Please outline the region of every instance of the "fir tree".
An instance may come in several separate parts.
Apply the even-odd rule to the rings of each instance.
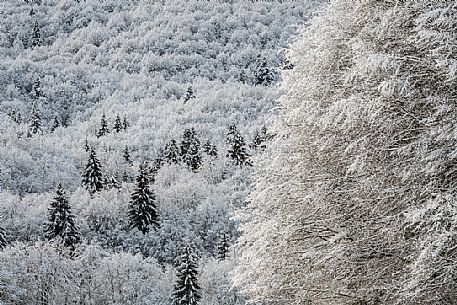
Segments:
[[[133,164],[131,160],[130,154],[128,146],[126,146],[123,152],[123,158],[126,164],[131,165]]]
[[[122,181],[127,183],[132,182],[132,178],[131,177],[128,173],[124,171],[122,178]]]
[[[227,256],[227,254],[229,250],[229,246],[230,246],[227,239],[227,234],[224,232],[222,232],[220,236],[219,242],[217,248],[217,258],[220,260],[225,260]]]
[[[191,99],[195,98],[195,96],[193,92],[192,86],[190,85],[187,89],[186,94],[184,98],[184,103],[185,103]]]
[[[180,147],[180,153],[182,161],[191,169],[195,171],[199,168],[202,162],[202,157],[200,151],[200,142],[193,127],[190,129],[186,129],[184,132]]]
[[[42,133],[42,129],[41,127],[42,125],[41,120],[41,116],[38,110],[34,104],[32,108],[31,116],[30,116],[28,128],[28,132],[27,137],[31,137],[39,132]]]
[[[139,175],[137,177],[136,182],[137,182],[135,190],[132,194],[128,210],[129,226],[131,229],[136,228],[144,234],[148,232],[151,226],[154,228],[159,228],[157,208],[155,201],[155,195],[149,188],[149,181],[146,170],[144,165],[140,165]]]
[[[101,127],[98,132],[97,134],[97,138],[98,138],[107,134],[110,132],[108,126],[106,119],[105,113],[102,114],[101,123]]]
[[[166,144],[163,155],[165,161],[170,164],[173,163],[178,163],[179,159],[179,152],[176,140],[172,139],[169,143]]]
[[[100,163],[93,148],[91,148],[90,155],[86,166],[84,171],[83,176],[82,182],[84,187],[92,194],[103,189],[103,177],[101,169],[102,168]]]
[[[0,251],[4,249],[6,247],[7,243],[5,230],[1,227],[0,228]]]
[[[123,120],[123,129],[126,130],[127,130],[128,127],[130,127],[130,125],[126,117],[124,117]]]
[[[227,140],[230,146],[229,151],[228,149],[227,157],[230,157],[234,161],[235,165],[243,166],[244,165],[251,165],[249,159],[249,155],[246,149],[246,146],[244,138],[241,135],[234,124],[229,127],[229,132],[227,136]]]
[[[117,133],[118,133],[122,130],[124,129],[123,126],[121,119],[119,115],[117,115],[115,121],[115,125],[114,123],[113,130]]]
[[[155,182],[155,178],[158,172],[162,166],[163,164],[163,160],[159,155],[154,161],[150,167],[149,170],[149,176],[151,183],[153,183]]]
[[[44,96],[43,91],[41,87],[41,82],[39,78],[37,77],[34,81],[32,85],[32,89],[30,93],[33,98],[36,99],[37,99]]]
[[[118,181],[118,180],[115,175],[111,175],[111,177],[107,180],[106,185],[108,189],[120,189],[120,185]]]
[[[272,84],[275,79],[274,71],[268,67],[267,61],[265,57],[262,57],[259,55],[256,62],[255,66],[254,75],[254,85],[259,85],[268,86]]]
[[[37,21],[35,21],[35,22],[32,35],[32,47],[39,46],[41,45],[41,40],[40,29]]]
[[[35,11],[33,9],[32,7],[29,13],[30,16],[34,16],[35,15]]]
[[[217,158],[218,154],[217,149],[218,148],[209,141],[207,141],[202,147],[204,151],[207,155],[212,157]]]
[[[264,150],[266,147],[265,143],[267,139],[267,132],[266,127],[262,127],[262,128],[260,131],[256,130],[254,137],[250,146],[251,148],[256,149],[261,148],[259,149]]]
[[[61,184],[59,184],[53,201],[48,209],[49,214],[47,223],[45,223],[44,233],[46,238],[50,240],[60,237],[62,240],[65,246],[72,248],[80,241],[80,235],[76,227],[75,221],[67,198]]]
[[[57,116],[55,116],[53,122],[51,129],[51,133],[55,131],[56,129],[60,127],[60,121],[59,121]]]
[[[198,283],[198,271],[197,269],[198,267],[195,261],[195,258],[189,245],[183,249],[180,259],[180,264],[177,269],[177,281],[174,287],[173,297],[172,301],[174,305],[197,305],[201,298],[200,287]]]
[[[88,141],[87,136],[85,139],[84,148],[86,152],[88,152],[92,149],[91,148]]]

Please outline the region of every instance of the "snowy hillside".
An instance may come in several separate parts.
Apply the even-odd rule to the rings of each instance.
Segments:
[[[304,24],[318,6],[319,1],[262,2],[240,1],[95,1],[52,0],[31,1],[5,0],[0,6],[0,249],[0,304],[171,304],[180,300],[177,304],[243,304],[244,300],[232,286],[229,276],[236,255],[230,247],[238,237],[237,224],[231,217],[234,211],[244,206],[251,187],[250,178],[254,157],[268,147],[272,135],[266,127],[275,112],[281,70],[292,68],[283,52],[300,25]]]

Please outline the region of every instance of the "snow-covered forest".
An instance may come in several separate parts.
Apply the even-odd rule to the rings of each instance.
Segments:
[[[457,4],[453,1],[344,0],[254,1],[157,0],[153,1],[3,0],[0,7],[0,305],[134,304],[140,305],[456,305],[457,296]]]
[[[232,246],[238,237],[238,221],[232,218],[233,213],[246,205],[246,197],[250,191],[253,158],[267,148],[273,135],[266,129],[277,105],[281,70],[292,68],[283,51],[319,5],[319,1],[264,2],[242,1],[146,1],[6,0],[0,3],[0,303],[5,305],[66,304],[202,304],[226,305],[245,304],[245,299],[232,284],[229,274],[233,269],[236,253]]]
[[[457,33],[457,5],[455,1],[338,1],[333,1],[300,32],[300,38],[293,42],[287,55],[295,68],[284,72],[279,114],[270,131],[276,135],[264,154],[254,159],[253,191],[248,198],[249,205],[237,216],[242,221],[242,235],[238,242],[239,263],[235,273],[235,283],[258,304],[379,305],[457,305]]]

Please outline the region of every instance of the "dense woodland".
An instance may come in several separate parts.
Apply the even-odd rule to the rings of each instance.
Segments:
[[[5,305],[58,304],[215,304],[244,304],[245,300],[232,285],[229,275],[233,268],[236,252],[232,247],[238,236],[238,221],[232,218],[233,213],[246,205],[246,196],[250,192],[253,158],[267,148],[274,137],[268,127],[280,95],[278,88],[282,71],[293,68],[283,53],[294,34],[310,17],[320,1],[269,2],[235,1],[97,1],[51,0],[32,1],[4,0],[0,4],[0,216],[0,303]]]
[[[7,305],[126,304],[185,305],[455,305],[457,297],[457,128],[457,4],[452,1],[227,1],[146,1],[4,0],[0,5],[0,303]]]
[[[333,1],[300,32],[300,38],[292,43],[287,55],[295,67],[284,72],[279,114],[270,130],[276,136],[263,153],[254,159],[253,191],[248,198],[249,204],[237,217],[243,221],[241,237],[238,242],[239,263],[236,269],[235,283],[258,304],[367,305],[455,305],[457,298],[457,149],[457,5],[455,1],[338,1]]]

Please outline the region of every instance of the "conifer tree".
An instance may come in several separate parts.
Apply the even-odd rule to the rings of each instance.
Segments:
[[[212,157],[217,158],[218,154],[217,149],[217,147],[209,141],[207,141],[202,147],[204,151],[207,155]]]
[[[177,269],[177,281],[174,287],[173,297],[172,301],[174,305],[197,305],[201,298],[200,287],[198,283],[198,273],[197,266],[194,255],[192,252],[191,248],[188,244],[183,250],[180,259],[180,263]]]
[[[41,82],[39,78],[37,77],[34,81],[32,85],[32,89],[30,93],[33,98],[36,99],[37,99],[44,96],[43,90],[42,90],[41,86]]]
[[[115,125],[114,123],[113,130],[117,133],[118,133],[122,130],[124,129],[123,126],[121,119],[119,115],[117,115],[115,121]]]
[[[275,79],[274,71],[270,68],[268,66],[266,58],[259,55],[258,56],[255,66],[254,75],[254,85],[259,85],[268,86],[272,84]]]
[[[85,139],[84,148],[86,152],[89,152],[91,149],[90,145],[89,145],[87,137]]]
[[[132,194],[128,209],[129,226],[131,229],[136,228],[144,234],[145,234],[149,231],[150,227],[157,228],[159,227],[157,209],[155,195],[149,187],[149,178],[148,180],[146,169],[144,165],[140,165],[139,173],[136,179],[136,188]]]
[[[80,235],[77,229],[70,205],[61,184],[59,184],[53,201],[48,209],[48,220],[45,224],[44,230],[45,236],[48,240],[51,240],[60,237],[65,246],[72,248],[80,241]]]
[[[0,251],[4,249],[6,247],[7,243],[5,229],[4,231],[3,227],[0,227]]]
[[[158,172],[162,166],[164,161],[163,161],[162,157],[158,156],[154,161],[150,167],[149,170],[149,176],[151,183],[153,183],[155,182],[155,178]]]
[[[132,163],[129,150],[128,146],[126,146],[123,152],[123,158],[126,164],[131,165],[132,165]]]
[[[98,138],[107,134],[110,132],[108,126],[106,119],[105,113],[102,114],[101,123],[101,127],[98,132],[97,134],[97,138]]]
[[[123,120],[123,129],[126,130],[127,130],[128,127],[130,127],[130,125],[126,117],[124,117]]]
[[[59,121],[57,116],[55,116],[53,122],[53,124],[51,128],[51,132],[53,132],[58,128],[60,127],[60,121]]]
[[[41,120],[41,116],[34,103],[31,114],[29,121],[27,137],[31,137],[35,134],[39,132],[42,133],[42,129],[41,127],[42,125]]]
[[[234,124],[229,127],[229,131],[227,137],[227,141],[231,147],[228,150],[227,157],[231,158],[235,164],[240,166],[247,165],[251,165],[249,159],[249,155],[246,149],[246,146],[244,138],[241,135]]]
[[[83,176],[82,182],[84,187],[92,194],[103,189],[103,177],[101,169],[101,165],[96,155],[94,148],[91,148],[90,155],[86,166],[84,171]]]
[[[37,21],[35,21],[35,22],[32,35],[32,47],[39,46],[41,45],[41,40],[40,29]]]
[[[186,129],[184,132],[180,147],[180,153],[182,161],[191,169],[195,171],[199,168],[202,162],[202,157],[200,151],[200,142],[193,127],[190,129]]]
[[[164,149],[163,156],[165,161],[170,164],[173,163],[178,163],[179,159],[179,150],[175,139],[173,139],[168,143],[167,143]]]
[[[191,99],[195,98],[195,96],[193,92],[192,86],[190,84],[189,87],[187,89],[186,94],[184,99],[184,103],[185,103]]]
[[[108,180],[106,184],[109,190],[110,189],[120,189],[120,185],[118,181],[118,180],[115,175],[111,175],[111,176]]]
[[[220,260],[225,260],[227,256],[228,251],[230,246],[227,239],[227,234],[224,232],[222,232],[219,239],[217,257]]]
[[[251,148],[256,149],[261,148],[259,149],[264,150],[266,147],[265,142],[267,139],[267,132],[266,127],[262,127],[262,128],[260,131],[256,130],[254,137],[250,146]]]

